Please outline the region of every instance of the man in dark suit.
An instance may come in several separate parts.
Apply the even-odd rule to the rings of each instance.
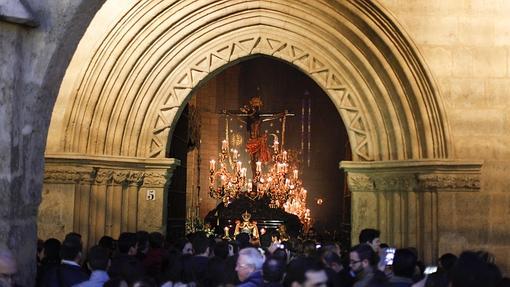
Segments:
[[[88,274],[84,272],[79,263],[80,263],[82,255],[82,246],[80,240],[72,237],[63,241],[61,248],[61,264],[48,272],[43,279],[43,286],[52,287],[69,287],[87,280],[89,278]]]

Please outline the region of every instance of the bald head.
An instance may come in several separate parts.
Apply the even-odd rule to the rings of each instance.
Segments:
[[[5,249],[0,249],[0,286],[13,286],[13,276],[17,273],[17,269],[15,257],[13,255],[9,250]]]

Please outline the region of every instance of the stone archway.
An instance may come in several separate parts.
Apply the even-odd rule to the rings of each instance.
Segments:
[[[297,67],[320,85],[332,100],[346,125],[353,152],[353,161],[342,165],[349,173],[349,180],[353,195],[353,234],[365,225],[383,229],[383,238],[396,244],[418,246],[430,260],[437,253],[438,231],[438,192],[444,190],[475,190],[479,188],[479,163],[451,162],[453,153],[450,149],[448,127],[440,98],[418,52],[404,34],[378,4],[368,0],[312,3],[291,1],[198,1],[184,0],[180,1],[145,1],[119,4],[108,1],[92,22],[81,42],[64,78],[52,118],[46,155],[48,183],[63,192],[73,192],[73,227],[86,234],[90,234],[88,216],[98,216],[97,210],[105,210],[94,204],[94,193],[112,192],[112,198],[123,198],[124,193],[132,193],[139,203],[141,194],[150,189],[161,192],[175,162],[164,158],[166,143],[180,112],[194,88],[221,70],[244,58],[260,54],[278,58]],[[106,213],[115,232],[141,227],[161,229],[161,218],[156,216],[154,221],[144,222],[108,211],[120,208],[112,206]],[[77,168],[68,175],[57,170],[65,161],[65,166]],[[158,202],[150,209],[162,212],[163,202]],[[92,227],[98,235],[106,229],[104,225]],[[144,180],[148,174],[156,174],[157,181]],[[442,185],[443,179],[451,179],[453,184]],[[157,182],[150,186],[143,186],[149,182]],[[110,15],[119,15],[113,21]]]

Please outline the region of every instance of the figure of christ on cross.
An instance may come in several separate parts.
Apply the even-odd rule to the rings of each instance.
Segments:
[[[260,161],[263,163],[267,162],[272,158],[267,143],[267,133],[261,133],[261,124],[264,122],[280,118],[284,118],[290,116],[294,116],[294,114],[288,113],[288,111],[277,113],[261,113],[260,110],[263,104],[262,100],[257,96],[254,97],[249,100],[250,106],[246,105],[239,110],[242,112],[224,111],[225,114],[233,116],[238,120],[246,125],[249,136],[246,146],[246,150],[248,151],[250,158],[250,165],[253,177],[256,173],[256,162]],[[255,184],[252,189],[256,190]]]

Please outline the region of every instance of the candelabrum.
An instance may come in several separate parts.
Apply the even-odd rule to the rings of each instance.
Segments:
[[[212,160],[210,162],[210,175],[209,194],[212,198],[221,199],[225,205],[229,204],[231,200],[237,198],[241,193],[245,192],[246,185],[246,175],[247,169],[242,166],[242,162],[238,160],[239,158],[239,153],[235,149],[230,152],[228,148],[228,143],[225,139],[222,143],[222,149],[218,161]]]
[[[303,188],[295,158],[286,151],[279,148],[279,143],[276,136],[272,148],[272,154],[271,161],[264,166],[265,172],[263,169],[263,163],[258,160],[255,164],[252,179],[247,179],[247,170],[239,159],[239,151],[229,148],[227,139],[222,141],[222,148],[217,161],[213,160],[210,161],[210,176],[209,193],[211,197],[222,200],[225,205],[242,195],[255,199],[266,196],[270,199],[269,208],[283,208],[288,212],[297,215],[304,224],[310,221],[310,210],[306,208],[306,199],[307,191]]]
[[[256,174],[253,179],[253,181],[259,191],[260,194],[264,194],[268,196],[270,200],[269,206],[272,208],[283,208],[284,203],[295,196],[302,187],[302,182],[299,178],[299,173],[298,169],[292,169],[292,173],[290,173],[291,167],[291,161],[287,151],[283,151],[279,152],[278,147],[278,142],[275,140],[274,147],[274,153],[272,159],[272,163],[266,173],[262,173],[262,164],[259,162],[256,163]]]
[[[283,206],[285,211],[289,213],[295,214],[300,220],[304,224],[305,230],[308,228],[311,222],[310,213],[310,209],[306,208],[306,204],[307,190],[303,188],[299,188],[301,189],[296,190],[291,198],[285,202]]]

